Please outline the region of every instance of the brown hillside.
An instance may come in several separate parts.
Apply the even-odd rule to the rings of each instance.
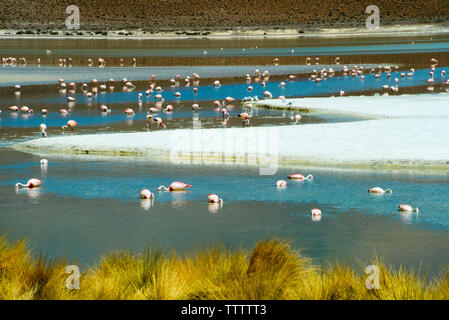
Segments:
[[[107,1],[91,0],[0,0],[0,28],[21,29],[62,29],[66,18],[65,8],[71,4],[79,5],[81,16],[81,29],[94,30],[139,29],[150,31],[170,31],[186,29],[192,30],[217,29],[224,29],[236,27],[295,27],[306,29],[322,26],[363,26],[367,15],[364,10],[368,5],[375,4],[380,8],[381,24],[437,22],[448,20],[449,14],[449,0],[337,0],[333,1],[323,0],[221,0],[130,0],[126,1],[112,0]]]

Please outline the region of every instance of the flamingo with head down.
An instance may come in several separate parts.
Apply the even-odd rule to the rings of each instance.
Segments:
[[[398,211],[407,212],[414,212],[419,213],[419,209],[417,208],[413,208],[409,205],[407,204],[399,204],[398,207]]]
[[[213,194],[208,194],[207,199],[209,203],[218,203],[223,204],[223,200],[222,199],[217,196],[219,195]]]
[[[78,124],[75,120],[69,120],[66,125],[62,126],[62,132],[63,130],[63,133],[66,128],[70,128],[72,132],[74,129]]]
[[[287,177],[290,179],[296,180],[300,180],[302,181],[307,180],[312,181],[313,179],[313,177],[310,173],[308,176],[304,177],[302,174],[296,173],[297,174],[292,174]]]
[[[178,191],[185,191],[186,188],[188,188],[192,187],[192,185],[177,181],[175,181],[170,184],[168,188],[162,185],[158,187],[158,191],[171,191],[169,192]]]
[[[25,188],[36,188],[41,186],[42,182],[42,180],[40,179],[32,178],[31,180],[30,178],[26,184],[18,183],[16,183],[15,186],[16,189]]]
[[[379,187],[374,187],[367,190],[369,191],[367,192],[372,193],[381,194],[388,193],[392,193],[392,189],[387,189],[385,190]]]
[[[276,183],[276,187],[280,188],[284,188],[287,187],[287,182],[284,180],[278,180]]]
[[[154,199],[154,194],[148,189],[145,188],[143,189],[139,192],[140,199]]]

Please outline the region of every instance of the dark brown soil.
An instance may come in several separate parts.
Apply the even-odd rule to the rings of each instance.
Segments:
[[[380,8],[381,25],[437,22],[447,21],[449,16],[449,0],[296,0],[158,0],[130,0],[126,1],[112,0],[1,0],[0,5],[0,29],[21,29],[21,33],[30,34],[44,30],[63,29],[68,15],[65,10],[68,5],[75,4],[80,8],[81,30],[102,31],[125,29],[140,29],[150,32],[175,31],[192,33],[196,30],[206,35],[209,30],[224,30],[238,27],[263,28],[298,28],[298,32],[324,27],[352,26],[363,27],[367,16],[365,10],[368,5],[375,4]]]

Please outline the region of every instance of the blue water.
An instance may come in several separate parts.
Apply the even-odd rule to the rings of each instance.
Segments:
[[[290,47],[266,47],[262,46],[258,47],[244,47],[244,42],[241,43],[241,47],[236,47],[212,48],[208,48],[207,41],[203,42],[204,48],[178,48],[178,50],[174,50],[166,48],[160,49],[153,48],[149,49],[133,48],[132,51],[121,48],[95,49],[62,49],[56,48],[52,49],[52,54],[56,56],[62,56],[69,55],[73,57],[86,56],[86,50],[91,56],[112,57],[222,57],[261,56],[278,56],[297,55],[302,56],[313,55],[317,56],[324,55],[367,54],[419,53],[426,52],[445,52],[449,50],[449,41],[414,40],[401,40],[389,41],[395,43],[386,43],[383,41],[372,41],[360,40],[361,44],[354,44],[354,42],[343,42],[336,45],[302,45],[302,40],[300,39]],[[24,49],[14,48],[13,50],[18,54],[44,54],[46,50],[36,49]],[[0,49],[0,55],[10,54],[12,48]],[[294,51],[293,55],[291,52],[292,48]],[[203,54],[206,49],[207,54]]]
[[[113,124],[119,124],[110,131],[121,131],[122,127],[134,122],[131,129],[142,132],[147,106],[155,102],[154,95],[144,99],[140,109],[137,100],[138,90],[124,93],[118,85],[113,93],[101,93],[91,101],[77,93],[72,115],[64,117],[56,112],[58,108],[67,107],[66,95],[57,93],[33,93],[23,89],[20,98],[5,89],[1,97],[0,131],[2,142],[0,148],[0,228],[14,238],[29,238],[33,248],[51,256],[62,255],[90,263],[106,252],[118,249],[141,250],[148,241],[156,240],[163,245],[185,250],[220,242],[233,247],[250,246],[260,239],[275,236],[291,240],[295,248],[304,248],[306,254],[320,261],[336,258],[347,261],[370,258],[374,249],[390,263],[413,265],[423,262],[432,265],[434,272],[440,272],[440,266],[449,264],[449,176],[372,171],[366,172],[309,169],[301,167],[279,169],[274,176],[260,176],[258,168],[241,165],[211,166],[177,165],[123,157],[111,158],[80,156],[44,155],[50,162],[45,171],[39,164],[40,156],[15,151],[8,146],[22,139],[38,136],[37,129],[40,123],[46,123],[51,129],[49,135],[61,134],[55,129],[71,118],[81,123],[75,134],[83,134],[86,128],[98,133]],[[176,123],[181,126],[190,126],[193,115],[190,104],[197,102],[206,107],[197,114],[213,127],[220,126],[220,117],[210,102],[231,96],[237,99],[256,95],[260,98],[263,91],[268,90],[276,97],[282,95],[289,97],[325,95],[336,95],[341,89],[347,93],[374,90],[382,94],[382,84],[394,85],[394,78],[399,77],[399,88],[426,85],[430,69],[420,69],[410,78],[401,79],[396,71],[389,80],[384,72],[379,80],[365,73],[365,79],[337,76],[316,83],[305,80],[287,81],[286,88],[280,88],[279,81],[267,82],[266,88],[253,82],[254,91],[248,92],[246,83],[227,84],[216,89],[201,79],[198,95],[193,95],[192,87],[164,88],[163,97],[176,108],[172,114],[158,113],[163,118],[168,118],[168,131]],[[281,74],[317,69],[328,66],[224,66],[140,68],[84,68],[30,67],[0,67],[0,84],[10,86],[20,79],[20,84],[55,83],[60,76],[70,81],[106,80],[110,78],[148,79],[153,72],[164,80],[179,74],[183,77],[197,71],[202,78],[211,77],[252,74],[255,68]],[[312,45],[296,48],[295,55],[309,55],[382,52],[433,52],[449,50],[447,42],[417,41],[412,46],[408,41],[359,43],[350,42],[325,46]],[[92,48],[84,52],[52,48],[54,54],[82,55],[86,53],[116,56],[156,55],[169,51],[174,55],[202,56],[202,48],[183,50],[130,50],[113,51]],[[208,56],[288,55],[291,48],[266,48],[255,49],[229,48],[222,51],[218,48],[208,48]],[[255,110],[252,125],[263,125],[291,123],[289,111]],[[292,173],[313,174],[314,181],[298,182],[288,180],[288,188],[279,190],[274,183]],[[177,180],[194,185],[186,193],[157,192],[157,188]],[[15,192],[14,183],[25,182],[31,177],[44,179],[41,188]],[[32,106],[36,113],[29,116],[11,113],[5,108],[11,104]],[[206,199],[208,193],[216,193],[225,201],[222,209],[207,205]],[[137,195],[144,186],[155,193],[155,203],[140,200]],[[420,208],[420,213],[398,213],[397,206],[402,202]],[[393,193],[380,196],[367,193],[367,189],[375,186],[393,189]],[[320,208],[323,213],[321,221],[312,221],[310,213],[311,208]],[[138,112],[132,121],[121,113],[128,105]],[[107,104],[113,112],[103,117],[97,110],[98,104]],[[447,80],[439,74],[444,67],[435,70],[435,80],[438,85]],[[44,118],[39,112],[44,106],[51,112]],[[230,112],[233,116],[242,110],[237,104]],[[305,114],[304,121],[318,121],[314,116]],[[182,99],[177,99],[171,94],[180,90]],[[325,121],[342,121],[331,117]]]

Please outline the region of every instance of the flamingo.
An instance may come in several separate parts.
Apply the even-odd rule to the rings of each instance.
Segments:
[[[287,187],[287,182],[284,180],[278,180],[276,183],[276,187],[280,188],[284,188]]]
[[[372,193],[381,194],[388,193],[392,193],[392,189],[387,189],[385,190],[379,187],[374,187],[367,190],[369,191],[367,192]]]
[[[46,159],[41,159],[40,161],[40,165],[43,166],[47,166],[48,164],[48,160]]]
[[[147,129],[150,129],[150,127],[152,119],[152,115],[149,113],[147,113],[145,120],[146,121],[146,125]]]
[[[200,104],[196,104],[196,103],[192,105],[192,110],[197,111],[201,108],[199,105]]]
[[[76,99],[73,97],[67,97],[67,101],[70,102],[74,102]]]
[[[150,107],[149,110],[151,113],[158,113],[159,111],[159,109],[155,107]]]
[[[180,92],[176,92],[175,91],[174,96],[178,98],[181,97],[181,93]]]
[[[72,111],[65,109],[61,108],[63,109],[59,109],[58,112],[61,114],[66,115]]]
[[[311,210],[311,215],[314,216],[321,216],[321,210],[319,209],[315,208]]]
[[[125,109],[124,113],[128,116],[134,116],[135,114],[135,113],[133,109],[128,107],[128,108]]]
[[[140,197],[140,199],[154,199],[154,195],[149,189],[145,189],[146,188],[142,189],[139,193]]]
[[[156,123],[157,123],[158,127],[161,126],[164,128],[166,128],[166,125],[163,123],[161,118],[159,117],[155,117],[157,118],[153,118],[153,122]]]
[[[43,137],[47,137],[47,126],[45,124],[41,124],[40,127],[41,132],[42,136]]]
[[[162,111],[168,112],[172,112],[174,108],[173,105],[169,105],[171,104],[167,105],[165,109]]]
[[[222,199],[217,196],[219,195],[213,194],[208,194],[207,199],[209,203],[218,203],[222,204],[223,202],[223,200]]]
[[[27,113],[31,112],[32,108],[31,110],[28,106],[22,106],[20,109],[20,111],[24,112],[22,113]]]
[[[300,181],[307,180],[311,181],[313,180],[313,176],[310,174],[306,177],[305,178],[302,174],[296,173],[298,174],[292,174],[288,176],[289,179],[298,180],[302,180]]]
[[[410,205],[406,204],[399,204],[398,207],[398,211],[409,212],[414,212],[419,213],[419,209],[418,208],[414,208],[414,210]]]
[[[295,114],[295,120],[294,124],[298,124],[299,123],[301,119],[301,115],[297,114],[296,116]]]
[[[244,112],[245,113],[241,113],[238,115],[236,116],[243,119],[243,124],[245,124],[249,125],[249,117],[248,113]]]
[[[62,132],[63,130],[63,133],[66,128],[70,128],[72,132],[74,129],[78,124],[75,120],[69,120],[66,125],[62,126]]]
[[[99,110],[102,112],[107,113],[111,112],[111,108],[110,110],[106,105],[100,105]]]
[[[12,112],[18,112],[19,110],[20,109],[16,106],[11,106],[7,108]]]
[[[15,186],[16,189],[23,188],[36,188],[41,186],[42,182],[42,180],[34,178],[31,179],[30,178],[26,184],[18,183],[16,183]]]
[[[192,185],[181,182],[175,181],[170,184],[168,188],[162,185],[158,187],[158,191],[168,191],[172,192],[175,191],[183,191],[187,188],[191,187]]]

